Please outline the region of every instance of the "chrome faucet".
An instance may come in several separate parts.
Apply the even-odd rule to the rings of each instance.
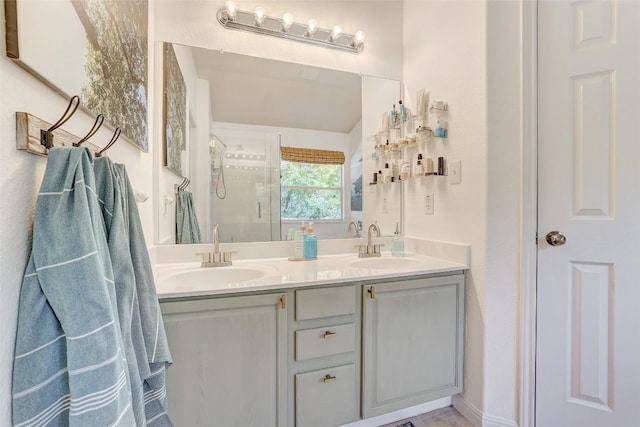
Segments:
[[[202,255],[202,267],[213,267],[228,266],[232,265],[231,256],[232,252],[225,251],[221,252],[219,246],[219,225],[215,224],[212,231],[212,242],[214,246],[214,251],[212,252],[197,253],[196,255]]]
[[[219,225],[215,224],[213,228],[212,235],[212,242],[214,245],[214,253],[219,253],[219,235],[218,231]]]
[[[360,231],[360,227],[353,221],[351,221],[348,226],[348,232],[351,232],[352,226],[354,227],[355,231],[355,238],[360,238],[361,236]]]
[[[377,223],[373,223],[368,226],[367,232],[367,245],[358,245],[358,257],[381,257],[381,251],[380,249],[383,244],[372,244],[372,231],[376,230],[375,231],[377,237],[381,237],[380,228]]]
[[[376,224],[378,223],[373,223],[368,226],[367,236],[368,240],[367,242],[368,246],[371,246],[372,233],[372,229],[374,229],[376,232],[376,236],[379,237],[380,237],[380,230],[378,225]]]

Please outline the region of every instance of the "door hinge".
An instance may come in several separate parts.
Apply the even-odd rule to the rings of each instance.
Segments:
[[[280,297],[280,301],[281,307],[282,309],[286,309],[287,300],[286,295],[287,294],[285,294]]]
[[[538,232],[536,232],[535,235],[535,244],[538,245]]]

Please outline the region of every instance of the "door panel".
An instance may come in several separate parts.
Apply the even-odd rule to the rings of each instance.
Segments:
[[[624,0],[551,1],[541,0],[538,7],[539,205],[538,292],[536,378],[536,426],[622,427],[640,425],[640,405],[635,391],[640,380],[640,336],[638,332],[640,292],[640,161],[640,2]],[[544,237],[555,229],[567,237],[565,245],[551,246]]]

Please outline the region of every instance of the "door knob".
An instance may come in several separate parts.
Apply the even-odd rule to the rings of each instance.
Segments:
[[[546,240],[550,246],[561,246],[565,244],[566,242],[566,237],[558,231],[550,231],[546,236]]]

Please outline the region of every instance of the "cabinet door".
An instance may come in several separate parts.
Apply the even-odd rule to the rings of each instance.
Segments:
[[[167,373],[167,387],[170,415],[176,426],[245,426],[249,427],[284,426],[286,422],[286,344],[287,311],[281,302],[282,294],[232,297],[180,302],[170,302],[161,304],[166,331],[174,363]]]
[[[462,372],[464,305],[464,275],[456,275],[436,278],[409,280],[365,286],[363,293],[363,416],[367,418],[462,392]]]

